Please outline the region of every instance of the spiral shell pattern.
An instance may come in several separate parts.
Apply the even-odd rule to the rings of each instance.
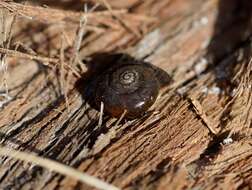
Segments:
[[[144,114],[153,104],[155,102],[162,84],[163,79],[169,74],[162,75],[161,72],[156,70],[151,64],[141,61],[134,61],[120,61],[116,63],[111,68],[107,69],[101,74],[97,76],[91,83],[89,91],[90,91],[89,95],[93,100],[96,108],[99,109],[102,101],[104,105],[104,109],[105,113],[109,114],[114,117],[120,117],[124,112],[126,113],[125,117],[132,119],[136,118]]]

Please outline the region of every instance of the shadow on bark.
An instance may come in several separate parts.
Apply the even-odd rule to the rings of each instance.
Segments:
[[[252,1],[248,0],[220,0],[218,7],[218,14],[214,28],[213,36],[207,49],[207,57],[211,64],[215,65],[219,63],[230,55],[235,55],[234,52],[243,47],[247,47],[243,49],[243,59],[247,63],[251,54],[250,41],[252,30]],[[222,90],[231,85],[230,78],[235,75],[233,66],[231,70],[224,63],[223,67],[222,65],[217,69],[213,69],[214,73],[217,83]],[[238,54],[234,62],[229,62],[226,64],[237,64]]]
[[[234,97],[230,96],[231,91],[238,86],[232,79],[237,74],[235,69],[238,64],[248,64],[249,60],[251,57],[251,48],[252,26],[252,1],[248,0],[219,0],[218,10],[218,14],[216,20],[214,28],[213,36],[207,49],[207,53],[206,55],[209,62],[210,60],[210,68],[214,74],[215,78],[215,81],[219,88],[223,90],[228,96],[229,94],[230,100]],[[208,157],[214,157],[219,154],[220,150],[220,144],[223,140],[229,136],[230,131],[222,130],[217,136],[214,136],[212,141],[209,143],[208,147],[205,152],[200,157],[205,158],[201,164],[208,165],[204,162],[210,158]],[[228,108],[222,113],[220,125],[223,130],[230,120],[228,119],[233,108],[233,104],[230,104]],[[239,134],[232,135],[233,140],[242,138],[243,137]],[[236,53],[240,49],[242,53],[242,61],[239,61],[239,57],[240,55]],[[226,59],[229,57],[234,57],[231,59]],[[238,78],[238,83],[240,80]]]

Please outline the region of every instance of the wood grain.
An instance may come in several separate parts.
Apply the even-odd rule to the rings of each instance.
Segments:
[[[128,10],[127,14],[120,17],[141,34],[140,38],[109,16],[108,22],[116,28],[104,26],[100,31],[88,31],[83,38],[79,55],[81,59],[90,60],[95,53],[106,53],[123,52],[140,59],[144,59],[163,69],[171,75],[174,81],[172,85],[163,89],[153,108],[141,118],[131,121],[123,120],[118,126],[115,119],[105,115],[102,126],[98,128],[99,112],[88,105],[75,85],[78,79],[70,73],[62,88],[61,74],[57,67],[49,68],[39,61],[14,57],[7,54],[8,72],[7,78],[10,100],[0,108],[0,133],[1,145],[22,151],[34,152],[39,156],[52,159],[97,177],[122,189],[210,189],[252,189],[252,174],[251,170],[252,154],[252,122],[251,65],[249,61],[251,55],[250,42],[252,30],[249,20],[251,3],[247,1],[230,1],[225,11],[220,0],[179,0],[145,1],[135,0],[119,2],[112,0],[108,0],[112,7]],[[42,22],[38,19],[30,20],[19,15],[13,27],[12,45],[10,49],[18,42],[31,49],[39,55],[58,59],[62,40],[62,32],[67,36],[65,52],[66,64],[73,54],[73,45],[78,27],[78,23],[68,25],[67,20],[64,24]],[[35,165],[6,157],[1,157],[0,176],[0,189],[93,189],[84,184]],[[60,1],[51,7],[50,12],[56,7],[58,12],[67,17],[72,17],[60,10],[64,4]],[[205,116],[194,110],[195,105],[189,100],[195,100]],[[5,11],[7,21],[13,14],[0,5],[1,10]],[[78,18],[80,11],[70,7],[67,11],[75,12],[74,19]],[[144,15],[155,20],[137,19],[137,15]],[[5,93],[5,86],[0,84],[0,95]],[[19,47],[17,51],[29,53],[27,49]],[[213,127],[217,134],[212,134],[208,125]],[[0,68],[0,79],[4,80],[3,72]],[[67,103],[63,92],[67,88]],[[227,138],[232,138],[232,143],[225,143]],[[45,2],[41,0],[41,4],[28,6],[39,6]],[[95,73],[87,76],[95,78]],[[10,6],[12,2],[4,2]],[[20,2],[14,6],[22,6]],[[85,80],[82,85],[87,85]]]

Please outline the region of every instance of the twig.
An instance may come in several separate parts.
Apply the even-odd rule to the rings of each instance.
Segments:
[[[28,59],[35,60],[39,61],[44,62],[44,64],[46,65],[45,63],[57,63],[60,61],[56,58],[51,58],[39,56],[33,55],[28,54],[13,50],[2,48],[0,48],[0,53],[5,54],[7,54],[9,56],[23,58]]]
[[[5,54],[7,54],[9,56],[21,58],[35,60],[39,61],[43,64],[47,66],[49,66],[50,62],[53,65],[57,65],[59,63],[59,59],[57,58],[50,58],[41,56],[33,55],[28,54],[13,50],[2,48],[0,48],[0,53]],[[64,66],[65,66],[73,72],[76,76],[80,78],[81,76],[78,71],[77,71],[73,68],[67,64],[64,64]]]
[[[110,12],[112,16],[114,16],[125,29],[130,31],[139,38],[141,37],[141,33],[140,35],[139,31],[136,30],[131,27],[123,20],[117,15],[116,15],[112,9],[112,8],[108,2],[106,1],[108,0],[101,0],[107,8],[109,12]]]
[[[0,7],[3,7],[11,12],[16,15],[19,15],[26,18],[33,20],[38,20],[42,22],[49,23],[55,23],[59,24],[61,22],[65,22],[67,21],[69,25],[69,21],[76,22],[74,23],[79,22],[80,18],[83,14],[82,12],[77,12],[62,10],[55,9],[29,5],[23,5],[18,3],[10,2],[0,2]],[[98,12],[94,12],[84,13],[85,17],[94,21],[90,22],[92,25],[96,25],[98,26],[100,22],[101,23],[108,26],[108,27],[116,29],[117,28],[113,28],[114,24],[110,24],[111,19],[108,18],[112,16],[110,11],[96,11]],[[127,13],[127,10],[113,10],[113,15],[118,15]],[[108,19],[110,20],[104,20],[104,18]]]
[[[206,126],[212,134],[216,136],[217,134],[217,133],[214,129],[213,125],[209,120],[201,105],[198,100],[195,99],[191,97],[188,97],[189,101],[193,104],[194,109],[196,113],[203,121]]]
[[[0,146],[0,155],[3,156],[7,156],[20,160],[33,163],[34,164],[41,166],[50,170],[75,179],[99,189],[106,190],[118,190],[120,189],[99,179],[82,172],[78,171],[78,170],[71,167],[52,160],[37,156],[32,153],[29,153],[8,148]]]

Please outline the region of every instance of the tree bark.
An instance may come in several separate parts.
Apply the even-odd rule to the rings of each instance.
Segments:
[[[0,106],[0,131],[1,145],[22,151],[32,152],[41,157],[52,159],[99,178],[122,189],[252,189],[252,130],[252,101],[251,86],[252,76],[250,60],[251,54],[250,44],[251,34],[251,4],[249,0],[242,0],[238,2],[234,0],[167,0],[125,1],[121,4],[113,0],[108,0],[112,8],[124,8],[130,12],[117,16],[121,19],[108,17],[87,18],[87,30],[83,37],[78,55],[81,59],[90,60],[95,53],[105,53],[123,52],[139,59],[143,59],[164,70],[172,76],[174,82],[160,91],[160,95],[154,106],[141,118],[130,121],[124,119],[116,126],[117,119],[104,115],[102,126],[98,126],[99,112],[91,107],[83,98],[75,84],[79,79],[66,68],[61,70],[57,67],[50,68],[44,65],[51,64],[37,58],[31,59],[22,58],[4,53],[8,66],[7,74],[0,68],[2,84],[0,92],[4,98],[7,94],[9,99]],[[81,12],[75,7],[83,6],[83,2],[68,3],[66,8],[61,1],[51,5],[55,18],[42,19],[28,8],[21,10],[21,6],[29,6],[34,9],[41,5],[23,5],[22,2],[16,3],[4,1],[0,5],[7,27],[14,13],[9,7],[19,9],[25,15],[17,15],[16,20],[11,29],[13,33],[10,47],[1,47],[14,50],[14,45],[18,42],[22,44],[17,50],[25,54],[38,55],[58,59],[60,64],[62,47],[65,54],[65,62],[70,65],[79,24]],[[50,171],[36,165],[7,157],[1,157],[0,176],[0,189],[94,189],[73,179]],[[88,79],[97,76],[86,67],[82,74]],[[63,17],[53,10],[62,11]],[[97,27],[104,22],[107,27]],[[66,81],[63,74],[69,73]],[[82,81],[81,85],[85,86],[88,82]],[[139,15],[146,15],[150,18],[145,18]],[[77,70],[78,65],[71,65]],[[94,32],[92,27],[96,27]],[[6,83],[8,88],[6,93]]]

